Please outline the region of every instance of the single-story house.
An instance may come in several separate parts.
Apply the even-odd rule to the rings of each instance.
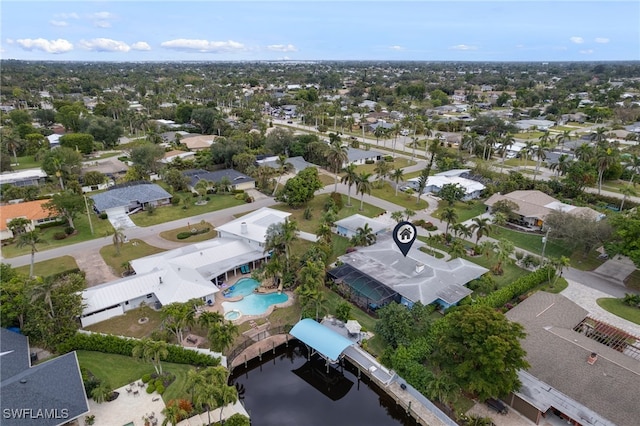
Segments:
[[[588,318],[588,312],[562,295],[539,291],[528,298],[506,313],[507,319],[522,324],[527,336],[522,342],[530,368],[519,373],[522,388],[505,398],[506,402],[532,421],[539,425],[545,419],[559,418],[568,424],[597,426],[632,425],[637,424],[640,417],[640,406],[637,402],[637,393],[640,388],[640,365],[638,348],[630,343],[624,343],[624,347],[612,348],[603,343],[615,332],[626,336],[625,341],[638,341],[640,337],[632,338],[625,333],[605,323]]]
[[[248,176],[233,169],[226,169],[214,171],[208,171],[200,169],[195,169],[193,170],[188,170],[183,172],[183,175],[189,179],[189,189],[193,191],[197,183],[201,180],[206,180],[217,184],[221,182],[223,178],[227,178],[230,184],[231,190],[246,190],[255,188],[255,180]]]
[[[0,409],[2,413],[2,424],[7,426],[22,425],[32,425],[53,426],[72,424],[75,420],[89,412],[89,407],[79,366],[76,352],[70,352],[34,366],[30,364],[38,354],[30,352],[28,337],[2,328],[0,332],[0,395]]]
[[[4,172],[0,174],[0,185],[10,184],[16,186],[22,187],[27,186],[38,186],[46,182],[47,174],[40,169],[26,169],[21,171]]]
[[[449,184],[458,185],[465,190],[465,194],[463,200],[470,200],[480,197],[481,193],[485,189],[485,185],[480,182],[462,177],[461,175],[468,173],[469,169],[456,169],[439,173],[428,177],[426,186],[423,193],[431,193],[436,194],[441,190],[443,186]],[[412,178],[407,181],[407,185],[416,190],[418,189],[419,178]]]
[[[548,195],[538,190],[520,190],[505,194],[494,194],[483,203],[487,206],[489,212],[491,212],[493,205],[497,202],[503,200],[511,201],[519,207],[513,212],[519,216],[518,224],[527,227],[538,227],[542,229],[545,217],[554,210],[568,213],[574,215],[585,215],[591,218],[595,221],[600,220],[604,215],[588,207],[578,207],[563,203]]]
[[[264,249],[266,239],[265,238],[266,232],[269,226],[273,224],[282,223],[292,214],[278,210],[264,207],[239,218],[217,227],[218,237],[223,238],[239,239],[253,247],[260,249]]]
[[[8,228],[8,224],[12,219],[23,218],[28,220],[32,223],[26,227],[26,231],[32,231],[36,226],[52,222],[60,221],[60,217],[55,214],[55,212],[45,208],[44,205],[51,200],[45,200],[37,200],[25,202],[0,205],[0,239],[7,239],[15,236],[12,230]]]
[[[424,244],[416,240],[408,253],[405,257],[396,245],[390,233],[379,234],[376,244],[366,247],[359,247],[357,250],[339,257],[342,264],[328,272],[329,277],[337,284],[343,284],[350,287],[354,302],[365,308],[376,308],[393,301],[412,307],[414,303],[420,302],[424,305],[435,303],[444,309],[454,305],[473,292],[466,287],[467,283],[479,277],[489,270],[461,258],[445,261],[438,259],[419,250]]]
[[[380,152],[372,150],[363,150],[349,147],[347,151],[348,160],[342,165],[345,167],[350,164],[360,165],[365,164],[369,161],[377,162],[383,158],[383,154]]]
[[[309,167],[318,167],[313,164],[308,162],[301,156],[297,156],[295,157],[290,157],[286,159],[286,163],[290,163],[293,167],[293,172],[296,174],[301,171]],[[257,160],[256,163],[257,165],[261,165],[273,168],[274,169],[279,169],[280,165],[278,161],[279,156],[270,156]]]
[[[161,163],[166,164],[173,162],[175,159],[179,158],[183,160],[190,160],[195,159],[195,152],[186,151],[173,150],[165,153],[163,159],[160,160]]]
[[[183,137],[180,141],[183,144],[191,151],[199,151],[209,149],[214,142],[215,136],[211,135],[189,135]]]
[[[367,130],[371,132],[375,132],[377,128],[381,128],[384,130],[390,130],[394,128],[394,125],[385,121],[381,120],[379,120],[369,125]]]
[[[358,214],[355,214],[335,222],[336,232],[337,234],[351,239],[357,232],[358,228],[363,228],[367,223],[371,229],[373,234],[377,236],[390,230],[388,224],[384,222]]]
[[[518,120],[513,124],[519,129],[525,131],[529,130],[532,128],[542,131],[548,130],[551,127],[555,125],[554,121],[539,119],[527,119],[525,120]]]
[[[108,214],[126,214],[135,210],[143,210],[149,206],[157,206],[166,205],[171,202],[172,195],[156,184],[148,182],[133,182],[114,186],[102,193],[90,196],[94,202],[94,210],[98,213],[106,212]]]
[[[55,148],[60,146],[60,138],[65,135],[63,134],[54,133],[46,137],[48,141],[50,149],[51,148]]]
[[[104,174],[113,180],[114,180],[125,175],[129,167],[128,163],[123,161],[116,157],[110,157],[108,158],[85,162],[82,165],[82,173],[83,175],[91,171],[96,171]]]

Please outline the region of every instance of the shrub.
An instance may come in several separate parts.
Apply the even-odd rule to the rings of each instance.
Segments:
[[[178,195],[173,195],[171,201],[172,206],[176,206],[180,204],[181,200],[181,197]]]
[[[156,388],[156,389],[161,386],[164,386],[163,380],[160,376],[159,378],[155,379],[154,384]]]
[[[155,385],[153,384],[149,384],[146,388],[146,392],[149,394],[153,393],[156,389]]]
[[[69,226],[68,226],[64,228],[66,229],[65,230],[64,232],[68,235],[70,235],[74,233],[75,229],[73,227]]]
[[[243,194],[245,191],[241,189],[236,189],[231,191],[234,194]]]
[[[56,232],[53,236],[54,239],[57,240],[62,240],[66,238],[68,234],[67,234],[64,232]]]
[[[245,196],[246,195],[242,193],[238,193],[233,197],[237,200],[244,200]]]
[[[303,214],[303,218],[306,220],[311,220],[312,218],[312,211],[310,207],[306,207]]]
[[[365,164],[375,164],[375,161],[371,159],[367,159],[366,161],[365,159]]]
[[[548,265],[518,279],[512,283],[484,297],[478,299],[477,303],[480,304],[500,308],[504,306],[512,300],[528,292],[540,284],[551,279],[555,274],[555,270],[552,266]]]
[[[161,384],[155,387],[157,388],[155,389],[158,394],[161,395],[165,392],[165,387]]]
[[[393,156],[389,155],[383,157],[384,161],[388,162],[392,162],[394,161]]]
[[[181,232],[177,234],[177,239],[184,239],[188,238],[193,234],[190,232]]]
[[[252,197],[248,194],[245,194],[244,201],[247,203],[252,203],[254,201]]]
[[[149,373],[143,375],[141,380],[142,380],[143,383],[148,383],[151,379],[151,374],[147,374]]]
[[[109,219],[108,218],[108,217],[107,213],[103,212],[101,214],[100,212],[99,218],[103,220]]]
[[[330,195],[330,197],[333,201],[338,211],[342,210],[343,206],[343,202],[342,195],[338,193],[334,192],[333,191]]]

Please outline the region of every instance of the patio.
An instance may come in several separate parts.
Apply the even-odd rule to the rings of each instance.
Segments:
[[[155,421],[159,426],[163,423],[164,417],[161,413],[165,406],[164,402],[161,396],[156,393],[148,394],[145,387],[139,385],[143,382],[139,381],[131,385],[127,385],[114,390],[119,393],[118,398],[113,401],[100,404],[89,398],[89,415],[95,416],[95,426],[113,426],[128,425],[143,426],[145,423],[144,417],[149,418],[151,425]],[[83,419],[80,424],[85,424]]]

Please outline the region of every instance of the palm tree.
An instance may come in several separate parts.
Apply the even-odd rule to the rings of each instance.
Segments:
[[[238,328],[239,327],[229,321],[224,322],[216,325],[209,330],[208,337],[210,344],[212,350],[219,352],[225,351],[234,341],[239,332]]]
[[[472,234],[472,232],[471,228],[463,223],[455,223],[452,228],[454,233],[456,237],[466,239],[471,238]]]
[[[550,259],[552,265],[556,271],[556,275],[554,279],[553,286],[562,275],[563,271],[565,268],[570,266],[570,258],[565,256],[560,256],[560,258],[554,258]]]
[[[558,134],[555,138],[556,143],[561,146],[561,149],[564,153],[564,149],[565,143],[571,141],[572,138],[570,130],[564,130],[562,133]]]
[[[535,146],[534,142],[530,140],[525,142],[525,146],[520,150],[520,155],[521,161],[523,158],[525,163],[527,162],[530,155],[534,152]]]
[[[505,226],[507,223],[508,219],[505,213],[498,211],[493,214],[492,223],[498,226]]]
[[[448,207],[447,207],[442,210],[440,217],[441,219],[446,222],[445,235],[448,235],[448,231],[451,224],[455,224],[456,223],[458,219],[458,215],[454,208]]]
[[[619,209],[621,212],[623,209],[624,204],[626,200],[629,196],[634,196],[638,195],[636,189],[632,186],[629,184],[619,190],[623,194],[623,198]]]
[[[502,159],[501,163],[500,174],[504,173],[503,172],[503,168],[505,160],[506,154],[509,148],[512,147],[515,142],[515,140],[512,134],[508,133],[500,140],[500,149],[502,153]]]
[[[276,182],[272,196],[276,194],[281,177],[288,172],[293,169],[293,165],[289,162],[286,161],[287,157],[282,154],[278,156],[277,162],[278,166],[277,172],[278,178]]]
[[[594,148],[589,145],[585,143],[583,143],[575,149],[575,156],[580,160],[586,162],[590,162],[594,155]]]
[[[361,195],[361,205],[359,210],[362,211],[364,210],[363,205],[364,194],[371,194],[371,183],[369,180],[371,177],[371,173],[361,172],[358,176],[356,184],[356,193]]]
[[[122,245],[125,241],[126,235],[125,237],[124,230],[122,227],[117,227],[119,228],[114,229],[114,233],[112,239],[113,244],[116,250],[116,256],[120,256],[120,250]]]
[[[351,208],[351,197],[350,195],[351,187],[356,184],[357,178],[357,174],[356,170],[357,168],[355,164],[350,164],[342,170],[346,173],[341,179],[341,183],[346,184],[348,188],[348,195],[347,206]]]
[[[549,168],[556,171],[556,177],[562,176],[568,171],[569,167],[569,160],[568,162],[569,156],[566,154],[561,154],[558,159],[558,161],[553,163],[549,165]]]
[[[198,193],[199,197],[199,201],[202,201],[206,195],[208,190],[214,185],[214,183],[208,180],[204,179],[200,179],[196,184],[193,189]]]
[[[220,408],[220,423],[222,423],[223,411],[224,407],[229,404],[235,403],[238,399],[238,395],[237,390],[234,386],[229,386],[225,384],[219,387],[218,386],[215,396],[217,406]]]
[[[46,279],[46,280],[41,277],[33,277],[33,285],[30,296],[31,296],[30,301],[32,303],[42,298],[46,304],[48,304],[50,311],[50,318],[55,318],[52,295],[55,288],[61,285],[62,281],[59,281],[51,279]]]
[[[511,241],[504,239],[500,239],[496,245],[495,248],[497,260],[497,263],[494,268],[494,274],[500,275],[503,273],[502,266],[507,263],[511,261],[511,256],[515,249],[514,245]]]
[[[223,315],[218,312],[205,311],[200,314],[197,320],[198,324],[203,327],[208,329],[218,324],[221,324],[225,320]]]
[[[365,223],[363,227],[358,227],[354,236],[353,236],[351,241],[353,245],[358,246],[368,246],[373,245],[376,241],[377,237],[373,232],[368,223]]]
[[[396,211],[391,214],[391,219],[395,220],[396,222],[397,223],[398,223],[404,220],[404,215],[402,211]]]
[[[404,208],[406,209],[402,212],[405,217],[405,221],[409,221],[410,218],[416,215],[416,212],[408,208]]]
[[[458,258],[464,256],[466,253],[466,249],[463,242],[461,240],[457,239],[451,243],[451,244],[449,252],[452,258]]]
[[[551,147],[549,140],[549,132],[545,130],[545,133],[540,137],[539,142],[534,149],[534,152],[537,158],[537,162],[534,177],[533,181],[535,181],[540,169],[541,164],[546,158],[546,150]]]
[[[161,359],[168,357],[168,346],[166,342],[153,340],[149,338],[144,338],[135,342],[132,351],[132,356],[135,358],[140,358],[146,362],[150,362],[154,367],[157,375],[162,375]]]
[[[376,144],[379,145],[379,139],[384,136],[385,130],[382,126],[377,126],[374,131],[374,135],[376,138]]]
[[[404,177],[404,173],[402,169],[399,168],[392,171],[390,176],[391,178],[395,183],[396,184],[395,189],[395,196],[399,195],[398,194],[399,183],[401,182]]]
[[[113,392],[113,389],[107,381],[101,381],[100,384],[91,391],[91,397],[96,403],[101,404],[109,399],[109,398]]]
[[[607,147],[603,147],[597,150],[595,162],[598,174],[598,194],[600,194],[605,171],[610,167],[618,162],[618,155],[619,153],[617,148],[613,146],[609,146]]]
[[[34,230],[19,235],[17,243],[17,247],[20,248],[27,246],[29,246],[31,250],[30,273],[29,271],[30,277],[34,277],[34,268],[35,254],[38,250],[37,249],[37,244],[46,244],[46,241],[40,238],[40,231]]]
[[[385,178],[386,178],[390,172],[391,166],[386,160],[382,159],[377,162],[375,166],[374,171],[376,174],[378,181],[378,187],[382,189],[384,177]]]
[[[640,156],[633,154],[632,153],[629,159],[626,164],[626,166],[631,172],[631,176],[628,183],[630,185],[632,184],[635,176],[639,173],[640,173]]]
[[[490,223],[489,218],[483,217],[476,217],[472,219],[471,230],[476,233],[476,244],[477,246],[479,241],[482,236],[488,236],[492,230],[492,227]]]
[[[175,426],[184,418],[189,414],[176,402],[172,401],[173,403],[168,404],[162,411],[162,413],[165,417],[162,423],[162,426],[166,426],[169,424]]]
[[[348,146],[342,145],[339,137],[331,144],[327,152],[326,157],[329,164],[335,174],[335,185],[334,192],[337,192],[338,174],[343,167],[343,164],[348,161]]]

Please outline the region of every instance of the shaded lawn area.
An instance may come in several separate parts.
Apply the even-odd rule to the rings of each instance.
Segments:
[[[630,306],[624,303],[622,299],[612,298],[601,298],[597,300],[598,305],[607,311],[619,317],[623,318],[636,324],[640,325],[640,309],[635,307]]]
[[[583,250],[580,249],[573,252],[570,257],[571,262],[571,266],[584,271],[591,271],[603,264],[606,260],[597,258],[601,254],[595,250],[590,251],[587,256],[584,255]]]
[[[186,226],[167,231],[161,232],[160,235],[163,239],[175,242],[190,243],[205,241],[217,237],[217,232],[211,224],[203,221],[197,224],[193,224],[190,226]],[[177,235],[182,232],[190,232],[193,229],[201,230],[205,228],[209,228],[209,232],[204,233],[191,236],[185,239],[178,239]]]
[[[34,263],[34,275],[37,276],[45,277],[57,274],[78,268],[76,261],[73,257],[69,255]],[[30,265],[25,265],[20,267],[14,268],[15,271],[28,276],[30,269]]]
[[[321,173],[320,175],[319,173],[319,178],[322,183],[325,187],[329,185],[335,185],[335,177],[333,176],[329,176],[323,173]],[[340,176],[339,174],[338,183],[340,180]]]
[[[155,372],[153,366],[138,359],[121,355],[107,354],[99,352],[79,350],[77,354],[80,366],[88,369],[94,375],[103,381],[106,381],[113,389],[118,388],[140,379],[145,374],[150,374]],[[190,399],[190,395],[186,385],[186,380],[187,372],[196,367],[185,364],[178,364],[162,362],[162,366],[163,372],[169,372],[175,374],[176,380],[166,388],[165,392],[162,396],[165,402],[178,398]]]
[[[378,188],[375,181],[372,188],[371,195],[384,200],[415,211],[427,208],[428,204],[424,199],[425,195],[422,196],[418,204],[416,203],[417,199],[416,194],[409,195],[399,190],[397,197],[395,194],[395,183],[392,185],[385,182],[381,188]]]
[[[504,238],[511,241],[517,247],[531,252],[540,255],[542,254],[543,244],[541,234],[521,232],[506,228],[494,226],[494,231],[489,234],[490,237],[498,239]],[[545,256],[550,257],[571,256],[572,252],[560,243],[556,241],[549,240],[546,245]]]
[[[330,264],[336,261],[337,257],[345,254],[348,247],[351,247],[350,241],[348,238],[334,234],[332,236],[332,252],[329,258],[328,262]],[[311,248],[313,244],[311,241],[305,240],[298,238],[292,245],[292,253],[295,253],[301,255],[307,252]]]
[[[89,224],[86,214],[81,214],[74,219],[74,223],[77,233],[61,240],[55,240],[53,237],[55,233],[64,232],[66,225],[61,225],[43,229],[40,235],[41,239],[45,240],[48,243],[37,245],[38,251],[42,251],[103,237],[113,233],[113,228],[108,220],[100,220],[97,216],[92,214],[91,220],[93,225],[94,231],[92,236]],[[2,255],[8,258],[22,255],[30,253],[31,249],[27,246],[18,249],[16,243],[12,244],[2,247]],[[38,256],[36,252],[36,261]]]
[[[230,194],[220,195],[209,195],[210,200],[206,205],[198,206],[194,203],[199,199],[196,197],[192,197],[190,193],[179,193],[183,200],[186,196],[190,201],[190,205],[188,209],[183,209],[183,204],[176,206],[171,205],[159,207],[150,215],[147,211],[142,211],[130,216],[133,222],[139,226],[145,227],[193,216],[237,206],[246,203],[242,200],[236,200],[234,195]]]
[[[148,337],[154,331],[159,330],[162,322],[160,312],[149,308],[138,308],[126,312],[126,313],[92,325],[84,328],[87,330],[94,332],[107,334],[120,335],[128,337],[139,338]],[[143,317],[147,317],[149,321],[143,324],[139,324],[138,320]]]
[[[470,202],[465,202],[459,201],[454,203],[452,207],[456,212],[458,216],[458,223],[464,222],[482,214],[486,212],[486,206],[482,203],[484,202],[479,200],[475,200]],[[432,215],[433,217],[440,218],[443,210],[448,207],[448,202],[444,201],[440,201],[438,207]]]
[[[401,169],[415,164],[416,163],[408,159],[404,158],[397,157],[393,162],[387,162],[391,166],[391,170],[401,168]],[[375,177],[375,173],[376,163],[372,164],[368,164],[358,165],[356,168],[356,172],[359,174],[363,172],[370,173]]]
[[[166,250],[149,245],[142,240],[134,239],[122,245],[120,249],[120,255],[116,255],[116,248],[112,245],[103,246],[100,250],[100,254],[109,267],[110,266],[116,275],[122,275],[126,268],[122,265],[132,260],[165,251]]]
[[[291,213],[290,221],[292,219],[297,222],[299,230],[312,233],[316,232],[320,222],[320,218],[324,210],[323,208],[325,203],[330,196],[329,194],[321,194],[313,198],[307,205],[311,210],[313,217],[309,220],[304,219],[305,206],[295,210],[285,204],[279,204],[272,207],[282,211]],[[359,211],[360,202],[352,196],[352,206],[347,208],[347,196],[342,194],[343,205],[345,206],[337,213],[337,220],[339,220],[357,213],[369,217],[374,217],[380,215],[384,210],[364,202],[363,211]]]
[[[11,168],[14,170],[20,170],[36,168],[41,168],[41,162],[35,160],[33,156],[27,156],[17,157],[18,161],[18,164],[15,164],[15,158],[10,154],[11,162]]]
[[[505,159],[504,165],[515,167],[524,166],[532,166],[532,167],[537,165],[537,162],[530,159],[518,158],[514,158],[510,159]]]

